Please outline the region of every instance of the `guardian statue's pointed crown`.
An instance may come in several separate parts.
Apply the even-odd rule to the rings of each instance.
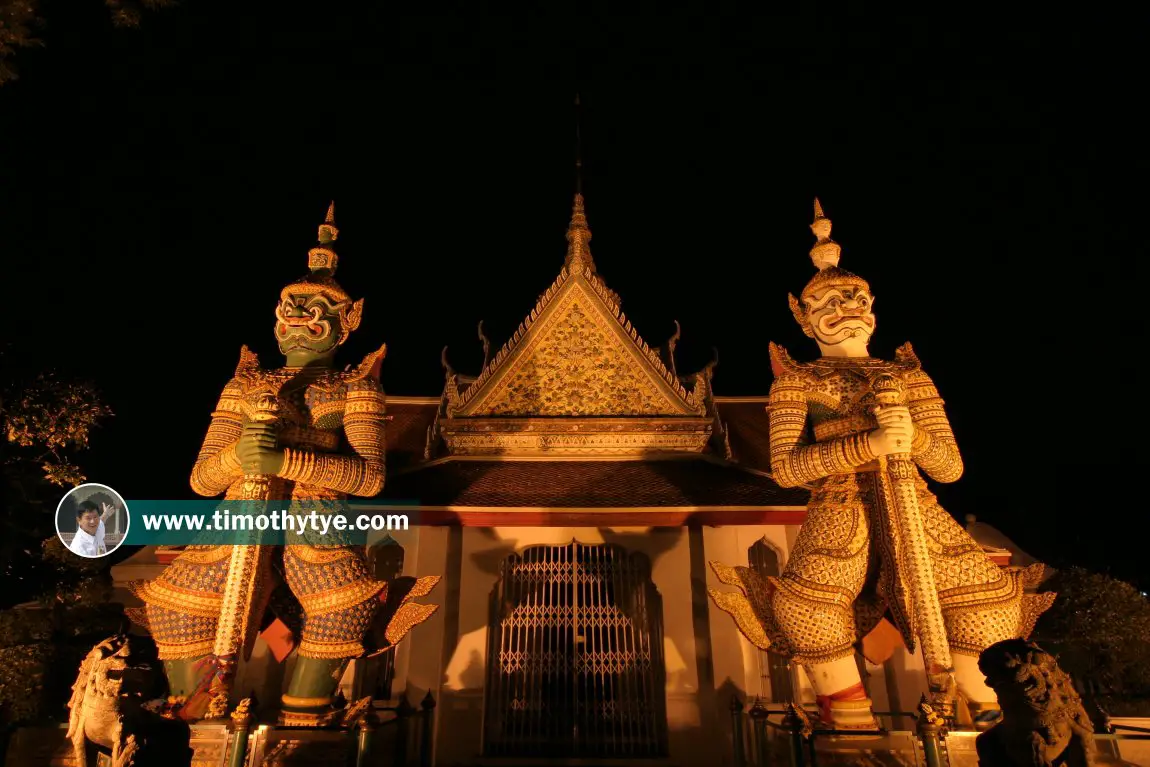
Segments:
[[[801,292],[801,302],[792,295],[788,296],[791,310],[806,335],[813,337],[807,316],[807,309],[818,295],[827,288],[833,286],[844,287],[848,286],[870,291],[869,284],[862,278],[838,266],[841,256],[841,246],[831,238],[832,222],[825,214],[818,198],[814,199],[814,219],[810,228],[816,239],[816,243],[809,252],[812,262],[818,271]]]

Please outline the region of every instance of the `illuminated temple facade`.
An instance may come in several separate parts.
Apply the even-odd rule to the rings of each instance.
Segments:
[[[707,587],[718,585],[707,562],[742,563],[770,576],[781,572],[804,517],[807,490],[781,488],[770,478],[765,376],[762,396],[724,397],[713,393],[710,368],[686,375],[676,369],[673,342],[651,347],[624,314],[619,296],[597,275],[581,196],[576,198],[564,263],[556,257],[557,276],[504,346],[492,352],[476,376],[448,370],[441,396],[388,398],[388,478],[377,511],[414,514],[419,526],[374,538],[369,551],[379,577],[443,575],[441,586],[427,598],[442,607],[387,659],[355,662],[343,682],[348,699],[370,694],[394,702],[402,693],[415,704],[430,690],[436,701],[435,765],[458,765],[567,756],[606,760],[643,757],[673,764],[731,763],[731,696],[777,703],[815,700],[804,677],[782,657],[755,649],[708,597]],[[912,710],[926,688],[921,659],[900,648],[879,666],[858,658],[877,711]],[[261,638],[235,689],[276,701],[288,662],[276,664]],[[155,575],[167,557],[149,548],[114,569],[118,584]],[[1010,564],[1010,551],[992,549],[997,562]]]

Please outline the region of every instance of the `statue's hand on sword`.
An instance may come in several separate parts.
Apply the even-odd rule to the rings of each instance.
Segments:
[[[914,432],[913,422],[908,406],[890,404],[876,406],[873,412],[880,427],[868,434],[868,442],[872,452],[877,456],[901,454],[910,454]]]
[[[246,424],[237,445],[236,450],[245,474],[250,475],[275,476],[282,469],[284,461],[284,452],[279,446],[278,428],[273,421],[252,421]]]

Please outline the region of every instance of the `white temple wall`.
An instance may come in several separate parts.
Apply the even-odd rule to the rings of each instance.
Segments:
[[[444,730],[442,683],[445,647],[458,621],[459,603],[459,570],[457,565],[453,568],[452,544],[457,542],[459,528],[421,527],[407,531],[391,532],[392,537],[404,547],[403,576],[418,577],[437,575],[442,579],[429,595],[419,598],[420,603],[439,605],[439,609],[427,620],[415,627],[397,647],[393,696],[404,693],[411,705],[418,707],[429,690],[437,703],[433,743],[438,743]]]
[[[926,672],[920,646],[913,654],[900,644],[890,659],[884,664],[892,668],[892,673],[885,675],[887,680],[893,677],[897,693],[893,701],[887,689],[887,701],[899,703],[902,711],[909,712],[915,711],[922,695],[927,693]],[[877,675],[871,679],[873,683],[882,677]]]
[[[725,711],[732,694],[738,694],[741,700],[768,693],[762,689],[760,651],[741,635],[732,619],[708,599],[708,615],[714,658],[714,675],[717,693],[726,699],[721,701]],[[707,562],[715,561],[731,566],[748,565],[748,551],[756,542],[763,540],[778,553],[780,567],[784,567],[790,548],[786,526],[771,525],[767,526],[737,526],[709,527],[702,529]],[[706,573],[706,587],[723,591],[732,588],[721,583],[708,565]]]
[[[481,752],[490,594],[498,579],[500,564],[508,555],[534,545],[564,545],[574,540],[586,544],[611,543],[648,556],[652,566],[652,579],[662,599],[667,715],[671,759],[689,763],[705,762],[714,749],[702,735],[715,727],[716,711],[700,704],[699,667],[710,662],[709,652],[701,660],[696,645],[695,607],[693,603],[691,553],[687,528],[469,528],[461,529],[457,632],[443,669],[438,713],[437,765],[465,764]],[[433,644],[437,638],[429,635],[427,623],[413,632],[413,645]],[[409,679],[418,662],[413,655],[406,671]],[[709,705],[710,692],[704,698]]]
[[[484,688],[486,682],[489,600],[499,576],[499,567],[508,555],[534,545],[563,545],[575,540],[584,544],[611,543],[648,556],[652,566],[652,579],[662,598],[668,736],[671,759],[691,763],[715,760],[715,738],[730,732],[729,697],[759,694],[760,670],[758,651],[741,638],[730,618],[713,606],[706,594],[707,585],[716,585],[705,562],[709,560],[745,563],[750,546],[764,538],[780,555],[781,565],[789,552],[788,530],[782,526],[704,528],[693,534],[686,528],[459,528],[458,604],[445,606],[447,613],[455,612],[454,631],[442,636],[446,646],[437,698],[437,765],[466,764],[482,751]],[[426,648],[441,644],[430,622],[413,631],[407,665],[398,664],[397,675],[406,675],[409,697],[414,704],[428,687],[412,682],[414,673],[430,680],[433,660]],[[445,563],[438,572],[447,574],[436,602],[449,598],[451,564]],[[693,540],[700,550],[692,551]]]
[[[368,547],[373,546],[388,536],[405,549],[402,576],[418,578],[427,575],[444,575],[445,558],[441,563],[437,554],[441,529],[413,527],[408,530],[374,531],[368,534]],[[417,706],[429,689],[437,697],[438,685],[436,681],[417,676],[408,685],[409,671],[413,633],[409,638],[401,642],[395,650],[394,675],[391,704],[395,703],[401,693],[406,694],[410,703]],[[439,592],[445,587],[442,583],[426,597],[419,598],[421,603],[441,605],[438,611],[426,622],[417,627],[414,631],[430,631],[433,622],[442,621],[440,614],[445,608]],[[344,687],[350,687],[353,669],[349,671],[340,684]],[[351,699],[351,693],[345,690],[345,694]]]

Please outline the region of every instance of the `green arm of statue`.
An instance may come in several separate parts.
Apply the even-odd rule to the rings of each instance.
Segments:
[[[385,477],[385,396],[377,382],[369,377],[349,384],[344,417],[345,437],[355,455],[330,454],[291,448],[285,448],[283,465],[277,474],[282,478],[356,496],[369,497],[377,495],[383,488]]]

